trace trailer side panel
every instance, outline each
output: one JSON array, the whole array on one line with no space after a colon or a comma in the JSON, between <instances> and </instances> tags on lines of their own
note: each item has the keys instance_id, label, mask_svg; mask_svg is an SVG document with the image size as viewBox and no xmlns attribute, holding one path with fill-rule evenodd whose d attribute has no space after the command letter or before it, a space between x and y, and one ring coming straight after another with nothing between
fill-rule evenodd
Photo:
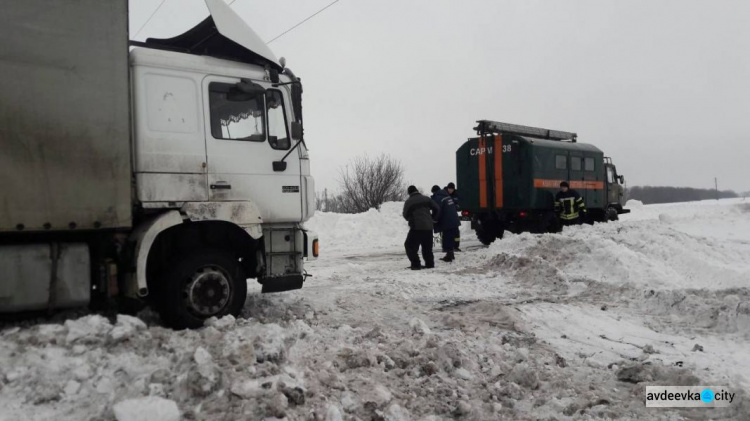
<instances>
[{"instance_id":1,"label":"trailer side panel","mask_svg":"<svg viewBox=\"0 0 750 421\"><path fill-rule=\"evenodd\" d=\"M128 0L87 0L65 1L33 0L0 0L0 37L3 41L0 50L0 202L0 232L17 231L48 231L130 227L131 223L131 162L128 67Z\"/></svg>"}]
</instances>

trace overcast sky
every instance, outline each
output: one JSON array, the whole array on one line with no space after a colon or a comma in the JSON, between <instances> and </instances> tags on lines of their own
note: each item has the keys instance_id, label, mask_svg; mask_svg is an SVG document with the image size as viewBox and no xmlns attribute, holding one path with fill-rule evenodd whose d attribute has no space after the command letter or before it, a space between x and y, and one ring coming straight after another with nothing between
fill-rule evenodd
<instances>
[{"instance_id":1,"label":"overcast sky","mask_svg":"<svg viewBox=\"0 0 750 421\"><path fill-rule=\"evenodd\" d=\"M668 185L713 188L713 179L718 176L720 189L750 191L750 2L743 0L543 1L455 0L343 0L269 46L303 80L306 134L317 188L337 188L338 169L355 155L388 153L403 161L409 181L423 187L455 181L455 150L472 134L475 120L486 119L577 132L580 142L593 143L611 157L630 185ZM269 40L326 5L332 0L236 0L232 6L263 39ZM206 17L208 12L203 0L165 0L164 5L135 39L172 36L183 32ZM130 0L131 38L162 0Z\"/></svg>"}]
</instances>

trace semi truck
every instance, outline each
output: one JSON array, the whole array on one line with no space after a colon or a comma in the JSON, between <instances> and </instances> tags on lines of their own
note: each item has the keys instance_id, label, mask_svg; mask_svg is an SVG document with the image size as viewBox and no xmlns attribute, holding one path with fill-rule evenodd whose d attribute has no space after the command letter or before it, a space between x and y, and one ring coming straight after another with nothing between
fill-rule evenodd
<instances>
[{"instance_id":1,"label":"semi truck","mask_svg":"<svg viewBox=\"0 0 750 421\"><path fill-rule=\"evenodd\" d=\"M588 210L588 222L603 222L617 220L619 215L630 211L623 208L625 176L619 175L612 159L595 146L578 142L576 133L532 127L480 119L476 128L477 137L468 139L456 152L457 181L461 194L462 217L470 220L479 240L487 245L502 237L505 231L516 233L527 232L540 233L561 231L561 226L554 210L554 197L562 181L567 181L571 188L579 192Z\"/></svg>"},{"instance_id":2,"label":"semi truck","mask_svg":"<svg viewBox=\"0 0 750 421\"><path fill-rule=\"evenodd\" d=\"M248 278L256 279L267 293L301 288L306 278L305 261L318 257L318 238L301 225L314 214L314 181L310 174L310 159L303 133L301 81L223 0L204 0L211 15L191 29L172 38L131 41L128 30L128 0L24 1L0 0L0 35L4 41L0 56L0 263L0 314L89 306L148 304L156 308L166 324L175 328L200 327L207 318L239 313L245 304Z\"/></svg>"}]
</instances>

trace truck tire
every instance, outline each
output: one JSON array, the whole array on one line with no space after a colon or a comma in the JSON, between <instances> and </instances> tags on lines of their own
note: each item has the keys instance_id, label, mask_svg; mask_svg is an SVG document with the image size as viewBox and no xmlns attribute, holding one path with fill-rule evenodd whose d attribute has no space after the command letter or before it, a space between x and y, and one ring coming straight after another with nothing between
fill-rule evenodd
<instances>
[{"instance_id":1,"label":"truck tire","mask_svg":"<svg viewBox=\"0 0 750 421\"><path fill-rule=\"evenodd\" d=\"M175 329L194 328L202 327L205 320L211 317L221 317L229 314L237 316L243 308L247 294L247 278L239 261L227 253L214 250L207 250L188 254L177 259L168 265L161 278L163 282L157 294L157 308L165 324Z\"/></svg>"},{"instance_id":2,"label":"truck tire","mask_svg":"<svg viewBox=\"0 0 750 421\"><path fill-rule=\"evenodd\" d=\"M481 243L485 245L489 245L497 239L501 239L503 237L504 231L502 228L498 228L494 223L490 222L486 222L477 224L475 230L477 237Z\"/></svg>"},{"instance_id":3,"label":"truck tire","mask_svg":"<svg viewBox=\"0 0 750 421\"><path fill-rule=\"evenodd\" d=\"M619 218L617 209L614 207L608 207L606 211L606 217L605 221L617 221Z\"/></svg>"},{"instance_id":4,"label":"truck tire","mask_svg":"<svg viewBox=\"0 0 750 421\"><path fill-rule=\"evenodd\" d=\"M481 243L488 246L489 245L494 242L496 238L494 234L494 233L489 232L480 228L479 227L476 231L476 233L477 237Z\"/></svg>"}]
</instances>

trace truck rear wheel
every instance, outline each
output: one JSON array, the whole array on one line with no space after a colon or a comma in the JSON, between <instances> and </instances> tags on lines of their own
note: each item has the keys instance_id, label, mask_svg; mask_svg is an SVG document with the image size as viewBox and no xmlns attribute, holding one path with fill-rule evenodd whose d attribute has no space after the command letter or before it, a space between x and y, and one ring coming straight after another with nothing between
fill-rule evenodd
<instances>
[{"instance_id":1,"label":"truck rear wheel","mask_svg":"<svg viewBox=\"0 0 750 421\"><path fill-rule=\"evenodd\" d=\"M475 230L477 237L481 243L485 245L489 245L497 239L501 239L503 237L504 231L502 228L497 227L495 223L489 222L485 222L483 223L478 221Z\"/></svg>"},{"instance_id":2,"label":"truck rear wheel","mask_svg":"<svg viewBox=\"0 0 750 421\"><path fill-rule=\"evenodd\" d=\"M161 278L164 283L157 294L157 307L162 318L167 325L177 329L202 327L206 319L213 317L221 317L229 314L237 316L243 308L247 294L247 280L243 268L238 260L233 258L227 253L219 251L209 250L189 254L179 258L166 268Z\"/></svg>"}]
</instances>

